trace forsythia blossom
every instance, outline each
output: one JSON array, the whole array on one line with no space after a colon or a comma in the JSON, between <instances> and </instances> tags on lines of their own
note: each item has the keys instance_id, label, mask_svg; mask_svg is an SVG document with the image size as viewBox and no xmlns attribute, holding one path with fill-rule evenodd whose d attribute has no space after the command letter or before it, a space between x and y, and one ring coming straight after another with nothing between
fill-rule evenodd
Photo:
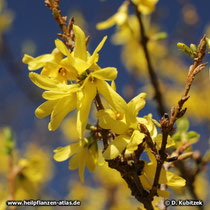
<instances>
[{"instance_id":1,"label":"forsythia blossom","mask_svg":"<svg viewBox=\"0 0 210 210\"><path fill-rule=\"evenodd\" d=\"M82 182L84 182L84 170L86 165L91 173L95 170L96 164L98 161L98 151L97 143L91 140L92 139L87 139L85 138L76 143L71 144L65 147L60 147L54 150L55 153L54 158L57 161L62 161L66 160L71 157L70 161L69 162L69 169L73 170L79 168L79 175Z\"/></svg>"},{"instance_id":2,"label":"forsythia blossom","mask_svg":"<svg viewBox=\"0 0 210 210\"><path fill-rule=\"evenodd\" d=\"M106 129L110 129L119 135L110 143L108 147L103 154L105 159L113 159L115 158L126 149L125 153L131 153L136 150L139 144L142 143L145 136L145 134L141 133L139 127L139 122L143 121L150 131L156 133L156 128L153 127L153 122L149 121L145 118L137 118L138 112L144 107L146 94L145 93L141 93L133 99L127 104L127 113L121 114L114 110L110 109L100 110L97 115L99 120L99 124L102 128Z\"/></svg>"},{"instance_id":3,"label":"forsythia blossom","mask_svg":"<svg viewBox=\"0 0 210 210\"><path fill-rule=\"evenodd\" d=\"M101 69L97 64L99 56L98 53L101 49L107 37L104 38L95 50L91 56L86 49L86 40L84 32L79 27L74 24L73 28L75 36L75 47L73 53L70 52L62 41L58 40L55 41L56 49L50 54L43 55L36 58L26 55L23 57L23 62L29 64L29 70L33 70L44 67L40 75L35 73L30 73L31 80L39 87L46 90L43 94L43 96L47 101L37 108L36 113L37 118L42 118L51 114L51 121L49 124L49 130L56 130L67 114L76 108L78 109L77 122L77 128L79 136L82 140L83 137L88 118L88 117L92 102L98 91L107 100L109 104L119 112L124 112L126 104L122 98L112 88L105 80L112 81L117 77L117 69L110 67ZM64 58L61 58L63 54Z\"/></svg>"},{"instance_id":4,"label":"forsythia blossom","mask_svg":"<svg viewBox=\"0 0 210 210\"><path fill-rule=\"evenodd\" d=\"M121 154L132 154L138 149L139 145L147 152L151 162L144 161L144 167L141 172L139 177L143 187L147 190L151 190L157 166L156 159L146 144L145 139L146 134L141 132L141 124L145 125L149 132L152 140L159 150L162 139L161 133L159 136L151 114L143 117L137 117L138 113L145 105L146 93L141 93L135 97L128 103L117 93L114 84L118 72L116 68L110 67L102 68L97 64L99 59L99 52L103 46L107 38L105 36L91 55L87 50L86 43L86 36L80 27L73 25L73 30L75 37L74 48L72 53L60 39L55 40L55 48L51 54L47 54L34 58L28 55L24 55L23 62L27 64L30 71L42 68L41 74L31 72L29 76L33 83L45 90L42 96L47 100L36 109L35 113L38 118L43 118L51 114L51 119L48 128L51 130L56 130L69 112L77 109L77 129L79 141L64 147L59 147L53 151L55 152L54 159L57 161L63 161L70 158L69 165L69 169L73 170L78 168L80 179L84 182L84 174L85 166L93 173L98 162L99 165L102 159L110 160L116 158ZM84 135L92 102L98 95L96 94L101 94L108 104L109 109L101 109L97 112L98 124L90 133L90 137L85 138ZM128 2L126 2L119 8L118 12L106 21L97 25L99 29L108 28L115 24L120 28L127 28L131 31L128 18ZM160 176L160 184L165 184L171 186L184 186L185 180L162 168ZM111 130L112 138L103 153L99 150L98 139L103 138L100 132L101 128ZM157 0L138 1L134 0L133 3L137 4L140 11L144 14L152 12ZM161 196L168 197L169 193L158 189L157 193ZM167 147L174 146L173 140L169 137ZM133 36L139 37L139 32ZM111 81L111 85L106 81ZM96 104L99 103L96 99ZM26 166L28 164L23 162Z\"/></svg>"},{"instance_id":5,"label":"forsythia blossom","mask_svg":"<svg viewBox=\"0 0 210 210\"><path fill-rule=\"evenodd\" d=\"M152 13L154 11L155 7L156 3L157 5L158 0L132 0L133 3L137 5L138 9L141 13L146 15Z\"/></svg>"},{"instance_id":6,"label":"forsythia blossom","mask_svg":"<svg viewBox=\"0 0 210 210\"><path fill-rule=\"evenodd\" d=\"M109 28L115 25L115 24L120 27L127 23L128 19L128 2L124 2L120 8L118 10L116 14L115 14L111 17L105 21L97 24L96 27L99 30L101 30Z\"/></svg>"},{"instance_id":7,"label":"forsythia blossom","mask_svg":"<svg viewBox=\"0 0 210 210\"><path fill-rule=\"evenodd\" d=\"M144 161L145 163L142 173L140 177L141 182L144 188L148 190L152 189L153 182L150 180L154 180L156 170L157 166L157 162L155 157L149 149L147 153L151 161L151 162L147 163L149 162ZM178 187L185 186L186 181L183 178L176 175L171 172L168 171L163 168L161 170L159 181L160 184L165 184L169 186L174 186ZM162 197L168 198L169 196L169 192L164 190L160 190L158 189L157 193Z\"/></svg>"}]
</instances>

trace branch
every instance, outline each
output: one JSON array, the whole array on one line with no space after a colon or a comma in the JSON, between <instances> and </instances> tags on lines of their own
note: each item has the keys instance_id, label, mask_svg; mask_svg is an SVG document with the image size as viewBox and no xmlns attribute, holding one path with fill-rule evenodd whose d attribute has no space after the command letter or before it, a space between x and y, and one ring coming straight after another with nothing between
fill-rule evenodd
<instances>
[{"instance_id":1,"label":"branch","mask_svg":"<svg viewBox=\"0 0 210 210\"><path fill-rule=\"evenodd\" d=\"M71 52L72 52L74 48L74 41L75 37L73 31L73 26L74 20L73 16L69 21L67 26L67 17L62 16L60 9L59 2L60 4L60 0L45 0L45 4L51 11L52 9L52 14L54 18L59 25L63 33L64 34L58 33L58 34L64 41L65 39L65 43L69 48Z\"/></svg>"},{"instance_id":2,"label":"branch","mask_svg":"<svg viewBox=\"0 0 210 210\"><path fill-rule=\"evenodd\" d=\"M138 159L142 153L142 149L140 145L135 153L135 157L129 161L123 154L112 160L107 160L109 167L114 169L120 172L122 177L126 182L131 191L132 195L140 202L143 203L145 208L149 210L153 210L154 209L152 205L153 196L157 193L158 183L161 169L164 162L166 158L165 149L167 141L167 137L174 125L169 125L169 118L166 114L161 122L166 122L161 124L162 128L163 137L163 141L161 146L161 150L158 152L155 144L151 140L150 135L146 135L145 140L152 150L156 155L158 160L156 173L155 178L151 192L146 191L143 187L139 178L144 166L144 162ZM64 43L69 47L70 51L73 51L74 47L74 34L72 29L73 27L73 19L70 19L68 26L66 23L67 18L62 16L59 8L59 4L60 0L45 0L47 7L51 9L54 17L56 21L59 25L63 33L58 35L67 42ZM141 15L135 6L136 11L140 24L142 37L141 42L144 49L146 59L147 59L148 68L151 80L152 83L156 92L155 97L158 103L159 110L160 114L164 114L165 110L163 105L162 98L157 77L155 73L151 64L150 57L148 52L147 45L148 39L145 34L144 27L141 20ZM104 145L104 149L106 149L111 141L113 140L115 135L109 130L103 129L97 125L96 133L98 132L102 141ZM98 111L104 109L103 105L100 98L98 92L95 98L95 104ZM181 103L187 100L185 97L179 104L179 106L174 113L178 114L172 115L175 119L181 116L182 108L183 104ZM198 65L194 65L194 74L191 74L189 81L193 81L195 75L204 68L205 64L204 64L198 68ZM143 127L141 128L148 134L148 131ZM196 62L198 63L201 61L197 60ZM188 86L190 89L191 84L190 85Z\"/></svg>"},{"instance_id":3,"label":"branch","mask_svg":"<svg viewBox=\"0 0 210 210\"><path fill-rule=\"evenodd\" d=\"M148 210L152 210L154 209L152 205L151 201L148 196L149 194L143 187L140 181L139 176L139 172L140 174L144 166L144 164L141 160L141 162L139 162L139 166L140 167L136 168L136 165L132 163L128 164L127 160L122 160L118 155L118 157L112 160L107 160L109 167L119 171L122 177L126 182L131 191L131 194L140 202L144 204L144 207Z\"/></svg>"},{"instance_id":4,"label":"branch","mask_svg":"<svg viewBox=\"0 0 210 210\"><path fill-rule=\"evenodd\" d=\"M21 172L23 168L21 167L16 166L14 162L15 162L14 159L13 150L12 150L8 157L8 177L9 193L9 200L15 200L15 193L16 189L15 188L15 180L16 178ZM8 210L16 210L17 208L17 206L9 206Z\"/></svg>"},{"instance_id":5,"label":"branch","mask_svg":"<svg viewBox=\"0 0 210 210\"><path fill-rule=\"evenodd\" d=\"M160 115L163 116L165 112L166 114L166 109L164 105L163 100L162 94L160 88L159 82L155 71L152 65L150 56L147 45L149 39L148 38L146 35L145 30L141 16L141 14L138 9L136 5L133 3L132 3L135 9L135 12L139 22L140 26L140 35L141 33L140 44L142 45L147 63L148 70L151 82L153 86L154 92L155 90L155 95L154 97L158 105L158 110Z\"/></svg>"},{"instance_id":6,"label":"branch","mask_svg":"<svg viewBox=\"0 0 210 210\"><path fill-rule=\"evenodd\" d=\"M158 185L161 169L165 160L166 160L167 156L165 152L166 148L167 141L168 135L170 135L174 130L174 124L178 118L182 117L185 113L186 112L186 108L182 109L184 104L188 99L189 98L188 94L194 79L197 74L203 69L204 69L207 64L208 63L200 64L202 62L205 55L206 45L206 38L205 34L203 38L202 38L198 47L198 57L194 59L194 64L190 66L185 87L184 92L176 107L177 108L172 108L171 114L171 118L170 120L168 114L165 114L160 121L162 134L162 142L160 152L159 150L160 157L157 161L157 165L154 182L153 181L153 186L151 191L150 196L154 196L157 192Z\"/></svg>"},{"instance_id":7,"label":"branch","mask_svg":"<svg viewBox=\"0 0 210 210\"><path fill-rule=\"evenodd\" d=\"M10 194L9 196L9 200L15 200L15 180L14 165L13 154L12 152L9 156L9 160L7 161L9 161L8 166L9 173L8 177L9 187ZM12 206L11 205L10 210L16 210L17 207L16 206Z\"/></svg>"},{"instance_id":8,"label":"branch","mask_svg":"<svg viewBox=\"0 0 210 210\"><path fill-rule=\"evenodd\" d=\"M151 149L153 153L155 156L159 155L157 149L156 145L153 141L150 135L149 131L145 125L140 123L140 130L142 134L143 132L146 136L145 135L145 140L147 144Z\"/></svg>"}]
</instances>

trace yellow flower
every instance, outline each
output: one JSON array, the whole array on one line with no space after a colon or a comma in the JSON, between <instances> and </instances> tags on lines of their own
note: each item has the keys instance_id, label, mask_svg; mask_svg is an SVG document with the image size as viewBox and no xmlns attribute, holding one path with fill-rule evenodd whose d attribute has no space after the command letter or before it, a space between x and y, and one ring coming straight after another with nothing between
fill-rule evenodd
<instances>
[{"instance_id":1,"label":"yellow flower","mask_svg":"<svg viewBox=\"0 0 210 210\"><path fill-rule=\"evenodd\" d=\"M29 69L32 70L44 67L41 74L30 73L29 75L32 81L38 86L43 89L48 90L43 93L43 96L47 101L37 108L35 113L38 118L42 118L51 114L51 121L49 124L49 130L56 130L66 115L77 107L78 112L77 119L77 129L80 139L83 138L92 102L98 91L111 106L120 113L124 113L126 109L126 102L113 89L105 80L112 81L112 85L117 76L117 72L116 68L108 67L102 69L96 64L99 56L98 53L102 47L106 39L106 37L101 41L91 56L86 48L86 39L84 33L78 26L74 25L73 28L75 36L75 47L73 52L70 52L62 41L57 39L55 42L57 49L50 54L43 55L36 58L26 55L24 57L22 61L29 64ZM57 75L60 70L65 71L63 76L60 80ZM73 84L68 84L67 80L75 80ZM62 58L62 54L67 57ZM62 83L62 79L64 80L64 84Z\"/></svg>"},{"instance_id":2,"label":"yellow flower","mask_svg":"<svg viewBox=\"0 0 210 210\"><path fill-rule=\"evenodd\" d=\"M16 200L31 199L35 199L38 197L38 193L40 189L46 181L48 181L52 176L52 164L50 160L50 158L46 152L34 145L30 145L27 149L25 155L25 157L18 160L17 166L17 170L19 170L19 172L16 177L15 182L15 198Z\"/></svg>"},{"instance_id":3,"label":"yellow flower","mask_svg":"<svg viewBox=\"0 0 210 210\"><path fill-rule=\"evenodd\" d=\"M154 11L155 7L156 3L157 5L158 0L132 0L132 2L138 6L138 9L141 13L146 15L152 13Z\"/></svg>"},{"instance_id":4,"label":"yellow flower","mask_svg":"<svg viewBox=\"0 0 210 210\"><path fill-rule=\"evenodd\" d=\"M155 124L153 123L152 114L147 114L149 115L145 116L142 118L137 117L138 122L145 125L147 128L149 132L152 139L156 138L157 136L157 130Z\"/></svg>"},{"instance_id":5,"label":"yellow flower","mask_svg":"<svg viewBox=\"0 0 210 210\"><path fill-rule=\"evenodd\" d=\"M110 105L120 112L124 112L126 104L124 100L114 91L110 85L102 79L110 80L115 78L117 71L113 68L106 68L90 73L84 81L83 85L81 87L77 84L66 85L55 80L49 78L45 76L34 73L29 74L31 80L38 86L43 89L48 90L44 92L42 96L47 100L48 100L36 109L35 113L38 118L43 118L51 114L51 121L49 124L49 130L56 130L67 114L72 111L77 107L78 111L77 124L77 128L79 133L79 137L82 138L84 133L87 122L88 117L92 102L96 95L97 91L103 95L106 100L110 103Z\"/></svg>"},{"instance_id":6,"label":"yellow flower","mask_svg":"<svg viewBox=\"0 0 210 210\"><path fill-rule=\"evenodd\" d=\"M77 96L76 91L78 91L78 85L76 84L67 85L60 82L51 78L51 79L43 75L41 75L34 73L30 73L29 76L32 81L39 87L46 90L42 95L47 101L42 104L36 109L35 113L38 118L41 119L51 114L51 120L48 127L50 131L56 130L59 126L67 114L75 109L77 105Z\"/></svg>"},{"instance_id":7,"label":"yellow flower","mask_svg":"<svg viewBox=\"0 0 210 210\"><path fill-rule=\"evenodd\" d=\"M158 134L154 139L154 140L156 143L157 148L160 149L161 148L162 140L162 134ZM168 135L166 149L172 147L176 145L173 139L169 136Z\"/></svg>"},{"instance_id":8,"label":"yellow flower","mask_svg":"<svg viewBox=\"0 0 210 210\"><path fill-rule=\"evenodd\" d=\"M61 128L62 130L62 132L65 138L69 143L70 140L70 142L78 140L79 138L76 126L76 116L74 112L71 116L64 120L64 121Z\"/></svg>"},{"instance_id":9,"label":"yellow flower","mask_svg":"<svg viewBox=\"0 0 210 210\"><path fill-rule=\"evenodd\" d=\"M145 136L145 134L141 133L139 129L139 123L136 116L138 115L139 110L143 108L145 104L145 100L143 99L147 96L146 95L145 93L141 93L133 99L127 104L127 111L122 114L119 113L110 109L100 110L97 115L97 116L99 120L99 124L102 128L106 129L110 129L112 130L117 134L118 134L116 138L110 143L108 147L103 154L104 158L107 159L111 159L115 158L126 149L125 153L131 153L136 150L138 146L143 140ZM146 119L145 120L147 123Z\"/></svg>"},{"instance_id":10,"label":"yellow flower","mask_svg":"<svg viewBox=\"0 0 210 210\"><path fill-rule=\"evenodd\" d=\"M145 160L145 164L143 169L142 174L140 177L141 182L144 188L148 190L151 190L152 186L153 185L152 180L154 180L155 175L157 166L157 161L155 157L152 153L149 149L147 153L151 161L152 162L148 163ZM186 180L166 170L162 167L159 180L159 184L165 184L169 186L173 186L180 187L185 186L186 182ZM158 190L157 192L159 196L167 198L169 197L169 192L167 191Z\"/></svg>"},{"instance_id":11,"label":"yellow flower","mask_svg":"<svg viewBox=\"0 0 210 210\"><path fill-rule=\"evenodd\" d=\"M135 15L132 15L128 16L127 24L123 24L122 26L118 27L116 32L112 36L112 42L116 45L122 45L128 43L128 44L134 40L139 40L140 33L140 29L138 20L136 16Z\"/></svg>"},{"instance_id":12,"label":"yellow flower","mask_svg":"<svg viewBox=\"0 0 210 210\"><path fill-rule=\"evenodd\" d=\"M66 68L70 66L68 66L67 59L63 59L63 56L61 52L56 48L51 52L53 53L49 54L46 54L39 56L35 58L26 54L24 55L23 60L22 58L23 63L28 64L28 69L32 71L32 70L36 70L42 68L41 74L49 77L52 78L59 80L60 82L67 83L67 80L72 80L76 78L70 68Z\"/></svg>"},{"instance_id":13,"label":"yellow flower","mask_svg":"<svg viewBox=\"0 0 210 210\"><path fill-rule=\"evenodd\" d=\"M98 147L96 142L90 139L82 139L78 142L73 144L71 144L65 147L59 147L53 151L55 152L54 159L57 161L64 161L73 156L70 160L69 163L69 169L74 170L78 168L79 168L79 175L82 182L84 182L84 173L85 167L86 165L90 172L94 172L96 164L97 164L98 160Z\"/></svg>"},{"instance_id":14,"label":"yellow flower","mask_svg":"<svg viewBox=\"0 0 210 210\"><path fill-rule=\"evenodd\" d=\"M18 164L22 169L22 171L21 171L23 175L32 181L38 183L42 183L48 180L52 177L52 164L50 158L50 154L49 154L45 151L39 148L38 146L34 145L29 145L26 151L24 159L20 159Z\"/></svg>"},{"instance_id":15,"label":"yellow flower","mask_svg":"<svg viewBox=\"0 0 210 210\"><path fill-rule=\"evenodd\" d=\"M77 123L77 127L80 138L83 136L87 122L90 109L92 101L95 97L98 91L112 107L116 110L121 113L125 112L126 108L126 103L120 95L116 93L113 89L105 80L113 80L117 77L117 72L115 68L109 68L106 68L95 71L90 73L84 81L83 85L81 87L81 91L77 93L78 99L78 103L79 103L78 107Z\"/></svg>"},{"instance_id":16,"label":"yellow flower","mask_svg":"<svg viewBox=\"0 0 210 210\"><path fill-rule=\"evenodd\" d=\"M102 41L99 44L91 56L90 55L86 48L86 38L84 33L79 26L73 25L73 29L75 36L75 45L74 52L70 53L65 44L60 40L59 39L55 40L55 43L57 48L63 55L67 56L68 64L66 67L67 70L71 69L72 72L74 70L77 77L78 78L87 70L97 70L101 68L95 63L97 62L99 57L98 53L101 49L103 47L105 40L106 42L107 37L104 37Z\"/></svg>"},{"instance_id":17,"label":"yellow flower","mask_svg":"<svg viewBox=\"0 0 210 210\"><path fill-rule=\"evenodd\" d=\"M127 23L128 15L128 2L126 2L128 1L124 2L118 10L116 14L115 14L111 17L105 21L97 24L96 27L99 30L101 30L109 28L116 24L117 26L121 26Z\"/></svg>"},{"instance_id":18,"label":"yellow flower","mask_svg":"<svg viewBox=\"0 0 210 210\"><path fill-rule=\"evenodd\" d=\"M73 28L75 35L75 47L74 52L70 53L64 43L60 40L56 40L56 46L63 54L67 56L69 63L76 73L79 80L78 84L81 84L80 90L77 93L78 106L77 107L78 111L77 120L77 127L78 133L80 138L83 138L85 129L87 122L92 102L96 95L97 91L107 100L110 105L120 112L124 112L126 108L125 109L126 104L124 100L115 92L109 84L105 82L105 80L112 81L117 78L117 72L116 68L109 67L101 69L96 63L98 60L98 52L102 47L107 37L104 38L95 50L91 57L86 49L85 36L84 32L77 26L74 24Z\"/></svg>"},{"instance_id":19,"label":"yellow flower","mask_svg":"<svg viewBox=\"0 0 210 210\"><path fill-rule=\"evenodd\" d=\"M41 68L45 66L48 62L59 63L62 59L63 58L62 54L56 47L52 52L51 54L46 54L39 56L35 58L26 54L24 55L23 60L22 58L23 63L28 64L28 69L31 70L36 70Z\"/></svg>"},{"instance_id":20,"label":"yellow flower","mask_svg":"<svg viewBox=\"0 0 210 210\"><path fill-rule=\"evenodd\" d=\"M12 22L14 18L14 16L13 12L7 9L5 9L6 5L6 2L4 0L0 0L0 36L9 29Z\"/></svg>"}]
</instances>

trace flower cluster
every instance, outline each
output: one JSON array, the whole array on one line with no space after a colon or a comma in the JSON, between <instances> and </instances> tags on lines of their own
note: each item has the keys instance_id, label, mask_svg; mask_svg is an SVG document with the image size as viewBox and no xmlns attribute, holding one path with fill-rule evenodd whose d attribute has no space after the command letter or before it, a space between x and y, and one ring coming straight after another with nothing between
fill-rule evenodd
<instances>
[{"instance_id":1,"label":"flower cluster","mask_svg":"<svg viewBox=\"0 0 210 210\"><path fill-rule=\"evenodd\" d=\"M33 83L45 90L42 96L46 101L36 109L35 113L38 118L43 118L51 114L51 119L49 125L49 130L53 131L57 129L68 113L76 109L77 111L77 123L78 141L67 146L57 148L55 151L54 159L58 161L63 161L70 158L69 164L69 168L73 170L79 168L80 179L84 182L84 170L86 165L90 172L94 171L97 163L100 164L104 161L101 159L102 153L99 147L99 141L100 137L96 135L97 131L97 127L95 127L96 133L90 132L90 136L85 136L85 131L87 127L88 118L92 102L95 98L97 104L96 98L100 94L105 99L108 104L107 109L101 108L97 111L98 126L103 129L112 131L112 139L103 153L104 160L112 160L116 158L120 155L127 155L134 154L140 144L147 152L152 162L150 163L145 162L144 168L140 176L140 180L144 183L143 185L147 190L151 189L153 177L155 176L149 172L154 171L157 163L154 159L150 150L145 141L145 133L142 132L140 126L142 123L146 127L153 141L158 145L159 136L151 114L143 117L138 117L138 113L145 105L146 93L141 93L135 97L128 103L116 92L114 81L117 76L117 72L116 68L110 67L102 68L97 64L99 59L99 53L107 37L104 37L95 50L92 55L86 50L86 38L84 33L80 27L73 25L73 31L75 35L75 42L73 51L71 52L62 41L57 39L55 42L56 47L51 54L47 54L34 58L28 55L24 55L23 62L28 64L29 70L32 71L42 68L41 74L31 72L29 76ZM161 183L169 184L173 181L173 185L178 186L182 186L186 183L182 178L175 175L162 169L161 176ZM126 4L119 10L122 17L126 6ZM168 196L168 192L159 191L159 195L164 194L164 198ZM112 21L117 19L118 15L115 16ZM111 85L106 81L111 81Z\"/></svg>"}]
</instances>

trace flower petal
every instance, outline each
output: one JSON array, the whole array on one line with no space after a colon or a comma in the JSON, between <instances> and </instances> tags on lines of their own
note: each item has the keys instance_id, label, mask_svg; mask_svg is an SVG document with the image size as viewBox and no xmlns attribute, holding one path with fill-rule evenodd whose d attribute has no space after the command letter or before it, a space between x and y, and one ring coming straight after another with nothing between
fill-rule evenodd
<instances>
[{"instance_id":1,"label":"flower petal","mask_svg":"<svg viewBox=\"0 0 210 210\"><path fill-rule=\"evenodd\" d=\"M88 149L88 153L86 159L86 164L90 172L94 172L96 165L96 164L98 160L98 155L97 144L95 143Z\"/></svg>"},{"instance_id":2,"label":"flower petal","mask_svg":"<svg viewBox=\"0 0 210 210\"><path fill-rule=\"evenodd\" d=\"M105 129L110 129L114 131L114 132L118 134L122 134L126 132L127 129L128 131L128 125L127 127L126 123L121 120L116 120L116 116L114 112L110 109L104 109L106 110L102 110L98 111L97 116L98 120L99 118L99 123L100 127L101 127Z\"/></svg>"},{"instance_id":3,"label":"flower petal","mask_svg":"<svg viewBox=\"0 0 210 210\"><path fill-rule=\"evenodd\" d=\"M59 63L61 67L67 70L67 75L69 80L77 80L77 76L78 74L76 70L73 65L73 64L70 63L68 58L65 58Z\"/></svg>"},{"instance_id":4,"label":"flower petal","mask_svg":"<svg viewBox=\"0 0 210 210\"><path fill-rule=\"evenodd\" d=\"M69 93L67 92L51 91L45 91L42 95L43 98L47 100L56 100L64 97L69 95Z\"/></svg>"},{"instance_id":5,"label":"flower petal","mask_svg":"<svg viewBox=\"0 0 210 210\"><path fill-rule=\"evenodd\" d=\"M46 76L31 72L30 74L29 72L29 76L33 83L37 85L39 87L43 89L49 90L53 90L58 89L58 85L60 82L56 80L52 79L51 79L47 77Z\"/></svg>"},{"instance_id":6,"label":"flower petal","mask_svg":"<svg viewBox=\"0 0 210 210\"><path fill-rule=\"evenodd\" d=\"M112 90L113 89L116 93L116 85L114 79L111 83Z\"/></svg>"},{"instance_id":7,"label":"flower petal","mask_svg":"<svg viewBox=\"0 0 210 210\"><path fill-rule=\"evenodd\" d=\"M127 105L123 98L116 92L114 91L110 85L106 82L101 80L96 80L97 88L99 92L114 109L118 112L122 113L126 113L127 111Z\"/></svg>"},{"instance_id":8,"label":"flower petal","mask_svg":"<svg viewBox=\"0 0 210 210\"><path fill-rule=\"evenodd\" d=\"M49 77L56 78L58 74L59 66L57 63L53 62L46 62L44 67L42 71L41 70L41 75L44 75Z\"/></svg>"},{"instance_id":9,"label":"flower petal","mask_svg":"<svg viewBox=\"0 0 210 210\"><path fill-rule=\"evenodd\" d=\"M165 184L169 186L171 186L180 187L185 186L186 182L186 180L179 176L169 171L165 171L163 170L165 169L161 170L160 179L160 184ZM164 181L167 180L166 182Z\"/></svg>"},{"instance_id":10,"label":"flower petal","mask_svg":"<svg viewBox=\"0 0 210 210\"><path fill-rule=\"evenodd\" d=\"M159 180L159 184L165 184L171 186L176 186L178 187L185 186L186 182L186 180L181 177L176 175L173 173L169 171L167 171L163 168L161 168L161 171ZM152 159L152 163L146 164L145 165L143 170L150 179L154 180L156 169L156 164L157 166L156 160L154 156L151 152L148 152L149 158Z\"/></svg>"},{"instance_id":11,"label":"flower petal","mask_svg":"<svg viewBox=\"0 0 210 210\"><path fill-rule=\"evenodd\" d=\"M84 87L83 88L79 95L81 96L79 98L80 102L79 107L76 108L78 108L77 123L77 128L80 139L81 138L83 137L86 126L88 119L88 117L92 102L96 95L96 88L94 83L88 81Z\"/></svg>"},{"instance_id":12,"label":"flower petal","mask_svg":"<svg viewBox=\"0 0 210 210\"><path fill-rule=\"evenodd\" d=\"M114 15L112 16L106 20L97 24L96 27L98 30L102 30L112 27L116 22L115 18L116 20L116 15Z\"/></svg>"},{"instance_id":13,"label":"flower petal","mask_svg":"<svg viewBox=\"0 0 210 210\"><path fill-rule=\"evenodd\" d=\"M113 159L117 157L118 155L122 153L122 152L126 147L130 140L128 136L124 135L120 135L116 137L109 145L103 154L104 158L107 160Z\"/></svg>"},{"instance_id":14,"label":"flower petal","mask_svg":"<svg viewBox=\"0 0 210 210\"><path fill-rule=\"evenodd\" d=\"M47 100L54 100L62 98L71 94L72 93L74 93L80 90L78 87L78 85L74 84L70 84L72 85L68 85L68 90L63 89L65 90L61 91L63 90L58 91L60 90L54 91L45 91L42 95L42 97L46 99Z\"/></svg>"},{"instance_id":15,"label":"flower petal","mask_svg":"<svg viewBox=\"0 0 210 210\"><path fill-rule=\"evenodd\" d=\"M47 101L42 104L35 110L35 114L37 118L41 119L51 114L55 105L56 105L57 101L58 100L54 100L50 101Z\"/></svg>"},{"instance_id":16,"label":"flower petal","mask_svg":"<svg viewBox=\"0 0 210 210\"><path fill-rule=\"evenodd\" d=\"M86 38L84 33L79 26L75 25L73 25L73 29L75 36L75 43L74 56L79 58L85 61L87 61L87 57L86 44Z\"/></svg>"},{"instance_id":17,"label":"flower petal","mask_svg":"<svg viewBox=\"0 0 210 210\"><path fill-rule=\"evenodd\" d=\"M51 120L48 126L49 130L52 131L56 130L59 126L63 120L64 118L68 113L76 108L76 101L78 100L75 100L76 94L69 94L68 96L64 97L58 101L58 102L54 108L51 115Z\"/></svg>"},{"instance_id":18,"label":"flower petal","mask_svg":"<svg viewBox=\"0 0 210 210\"><path fill-rule=\"evenodd\" d=\"M71 158L69 162L69 168L70 170L74 170L78 168L79 168L80 155L81 154L77 153L72 157Z\"/></svg>"},{"instance_id":19,"label":"flower petal","mask_svg":"<svg viewBox=\"0 0 210 210\"><path fill-rule=\"evenodd\" d=\"M158 134L156 138L155 137L155 141L159 149L161 148L162 140L162 134ZM169 147L175 146L175 142L173 140L170 136L168 136L167 141L166 148L171 148Z\"/></svg>"},{"instance_id":20,"label":"flower petal","mask_svg":"<svg viewBox=\"0 0 210 210\"><path fill-rule=\"evenodd\" d=\"M142 185L144 189L150 190L152 187L152 182L146 177L148 176L145 176L144 174L139 177Z\"/></svg>"},{"instance_id":21,"label":"flower petal","mask_svg":"<svg viewBox=\"0 0 210 210\"><path fill-rule=\"evenodd\" d=\"M145 102L144 98L145 100L146 94L144 93L140 93L140 94L132 99L128 104L129 116L132 116L128 118L134 118L135 118L136 121L136 116L138 115L139 110L140 110L144 107L146 102ZM129 119L131 120L133 119Z\"/></svg>"},{"instance_id":22,"label":"flower petal","mask_svg":"<svg viewBox=\"0 0 210 210\"><path fill-rule=\"evenodd\" d=\"M59 162L67 160L67 159L78 151L78 143L74 143L76 144L72 144L64 147L59 147L54 150L55 153L54 158L55 160Z\"/></svg>"},{"instance_id":23,"label":"flower petal","mask_svg":"<svg viewBox=\"0 0 210 210\"><path fill-rule=\"evenodd\" d=\"M101 69L97 71L95 71L92 73L90 74L94 77L102 80L115 80L117 76L117 72L118 73L116 68L108 67L107 68Z\"/></svg>"},{"instance_id":24,"label":"flower petal","mask_svg":"<svg viewBox=\"0 0 210 210\"><path fill-rule=\"evenodd\" d=\"M84 177L85 165L87 158L87 150L86 152L87 148L83 148L81 152L79 153L80 157L79 162L79 173L80 179L83 183L84 181Z\"/></svg>"},{"instance_id":25,"label":"flower petal","mask_svg":"<svg viewBox=\"0 0 210 210\"><path fill-rule=\"evenodd\" d=\"M100 51L104 44L107 38L107 36L105 36L99 44L95 50L92 55L88 60L88 62L90 66L95 62L97 61L95 61L97 58L99 50Z\"/></svg>"},{"instance_id":26,"label":"flower petal","mask_svg":"<svg viewBox=\"0 0 210 210\"><path fill-rule=\"evenodd\" d=\"M157 194L161 197L165 198L169 198L170 194L167 190L161 190L157 189Z\"/></svg>"},{"instance_id":27,"label":"flower petal","mask_svg":"<svg viewBox=\"0 0 210 210\"><path fill-rule=\"evenodd\" d=\"M26 54L25 54L22 60L23 63L28 64L28 69L31 70L36 70L44 66L44 64L50 60L50 58L51 60L53 56L51 54L47 54L39 56L35 58L33 58L33 57Z\"/></svg>"},{"instance_id":28,"label":"flower petal","mask_svg":"<svg viewBox=\"0 0 210 210\"><path fill-rule=\"evenodd\" d=\"M130 151L135 151L138 147L138 145L142 143L145 136L145 134L141 133L139 132L141 131L135 130L134 129L133 135L132 133L131 139L128 145L127 144L127 149Z\"/></svg>"},{"instance_id":29,"label":"flower petal","mask_svg":"<svg viewBox=\"0 0 210 210\"><path fill-rule=\"evenodd\" d=\"M55 40L55 44L58 50L62 53L68 57L69 61L73 67L74 63L74 59L64 43L60 40L58 39L57 39Z\"/></svg>"},{"instance_id":30,"label":"flower petal","mask_svg":"<svg viewBox=\"0 0 210 210\"><path fill-rule=\"evenodd\" d=\"M91 63L85 62L85 61L79 58L75 58L75 61L74 66L78 73L79 74L81 75L85 70L89 69L89 67L93 64Z\"/></svg>"}]
</instances>

